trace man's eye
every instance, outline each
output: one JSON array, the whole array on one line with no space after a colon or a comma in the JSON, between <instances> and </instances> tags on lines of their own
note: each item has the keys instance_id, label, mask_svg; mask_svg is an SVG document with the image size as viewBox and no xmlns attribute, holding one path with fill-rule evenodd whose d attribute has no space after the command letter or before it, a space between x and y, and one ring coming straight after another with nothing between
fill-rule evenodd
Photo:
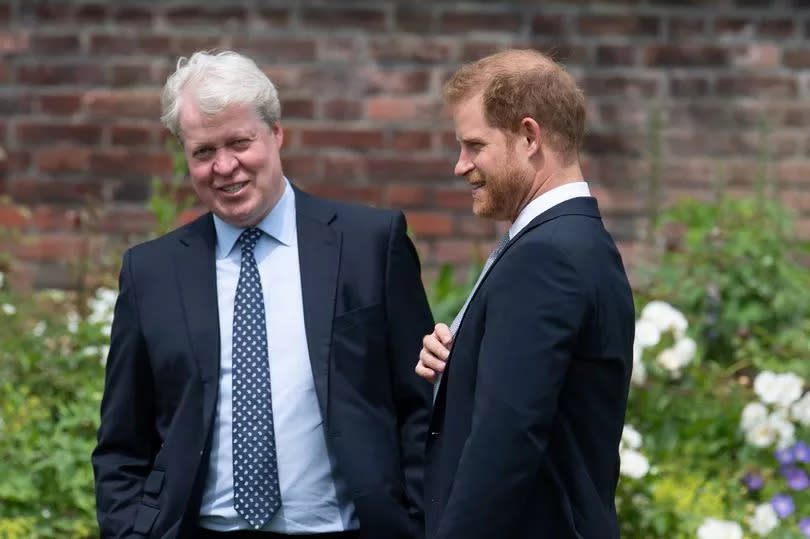
<instances>
[{"instance_id":1,"label":"man's eye","mask_svg":"<svg viewBox=\"0 0 810 539\"><path fill-rule=\"evenodd\" d=\"M234 141L232 144L233 147L240 150L248 148L250 144L251 140L249 139L241 139Z\"/></svg>"},{"instance_id":2,"label":"man's eye","mask_svg":"<svg viewBox=\"0 0 810 539\"><path fill-rule=\"evenodd\" d=\"M202 148L193 152L193 157L197 159L205 159L213 155L213 149L209 148Z\"/></svg>"}]
</instances>

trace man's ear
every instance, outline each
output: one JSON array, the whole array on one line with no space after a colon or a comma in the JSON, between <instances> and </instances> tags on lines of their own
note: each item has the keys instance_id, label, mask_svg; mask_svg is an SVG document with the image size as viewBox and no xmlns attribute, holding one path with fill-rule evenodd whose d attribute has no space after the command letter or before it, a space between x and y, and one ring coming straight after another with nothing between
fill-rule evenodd
<instances>
[{"instance_id":1,"label":"man's ear","mask_svg":"<svg viewBox=\"0 0 810 539\"><path fill-rule=\"evenodd\" d=\"M540 153L541 153L542 131L538 123L532 117L525 117L521 120L520 127L520 136L524 139L527 150L527 154L530 158Z\"/></svg>"}]
</instances>

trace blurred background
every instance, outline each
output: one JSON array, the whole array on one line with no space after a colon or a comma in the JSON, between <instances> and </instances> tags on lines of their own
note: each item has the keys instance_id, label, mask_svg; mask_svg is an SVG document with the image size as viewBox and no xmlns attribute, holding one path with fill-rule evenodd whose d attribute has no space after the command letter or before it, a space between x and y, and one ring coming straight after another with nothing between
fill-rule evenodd
<instances>
[{"instance_id":1,"label":"blurred background","mask_svg":"<svg viewBox=\"0 0 810 539\"><path fill-rule=\"evenodd\" d=\"M235 49L255 59L279 88L286 141L281 155L286 176L304 189L325 196L404 210L423 265L423 275L437 321L452 319L501 227L473 216L467 183L452 176L458 146L440 97L442 82L462 63L505 48L530 47L545 51L573 72L590 101L583 159L585 173L632 278L639 312L636 362L617 502L626 538L810 536L810 494L801 480L810 453L802 453L810 418L810 397L803 399L810 355L808 247L810 231L810 5L807 0L619 0L615 1L241 0L182 1L0 0L0 458L8 467L0 481L0 537L96 537L90 454L94 442L110 319L121 254L126 247L187 222L200 213L187 181L182 154L159 123L159 90L179 58L201 49Z\"/></svg>"}]
</instances>

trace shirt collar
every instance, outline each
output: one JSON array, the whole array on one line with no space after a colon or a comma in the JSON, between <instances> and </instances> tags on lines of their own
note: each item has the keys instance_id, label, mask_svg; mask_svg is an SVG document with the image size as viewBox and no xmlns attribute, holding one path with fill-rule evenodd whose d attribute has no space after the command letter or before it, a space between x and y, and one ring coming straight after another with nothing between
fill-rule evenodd
<instances>
[{"instance_id":1,"label":"shirt collar","mask_svg":"<svg viewBox=\"0 0 810 539\"><path fill-rule=\"evenodd\" d=\"M271 210L256 226L266 234L283 244L289 246L295 241L295 194L289 182L285 176L285 187L281 197ZM231 225L215 215L213 216L217 239L216 258L221 259L227 257L233 249L239 237L245 228Z\"/></svg>"},{"instance_id":2,"label":"shirt collar","mask_svg":"<svg viewBox=\"0 0 810 539\"><path fill-rule=\"evenodd\" d=\"M565 184L550 190L540 195L525 206L518 216L509 230L509 235L510 239L515 237L518 233L536 217L551 208L570 199L574 198L591 196L587 183L583 181Z\"/></svg>"}]
</instances>

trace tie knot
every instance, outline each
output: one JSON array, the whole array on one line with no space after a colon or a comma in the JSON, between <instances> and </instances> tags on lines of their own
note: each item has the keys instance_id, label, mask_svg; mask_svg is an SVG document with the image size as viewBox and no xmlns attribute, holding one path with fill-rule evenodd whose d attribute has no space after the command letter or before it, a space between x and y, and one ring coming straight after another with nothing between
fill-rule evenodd
<instances>
[{"instance_id":1,"label":"tie knot","mask_svg":"<svg viewBox=\"0 0 810 539\"><path fill-rule=\"evenodd\" d=\"M238 240L243 251L248 251L252 252L254 249L256 244L262 233L261 229L255 228L250 228L243 231L240 236Z\"/></svg>"}]
</instances>

